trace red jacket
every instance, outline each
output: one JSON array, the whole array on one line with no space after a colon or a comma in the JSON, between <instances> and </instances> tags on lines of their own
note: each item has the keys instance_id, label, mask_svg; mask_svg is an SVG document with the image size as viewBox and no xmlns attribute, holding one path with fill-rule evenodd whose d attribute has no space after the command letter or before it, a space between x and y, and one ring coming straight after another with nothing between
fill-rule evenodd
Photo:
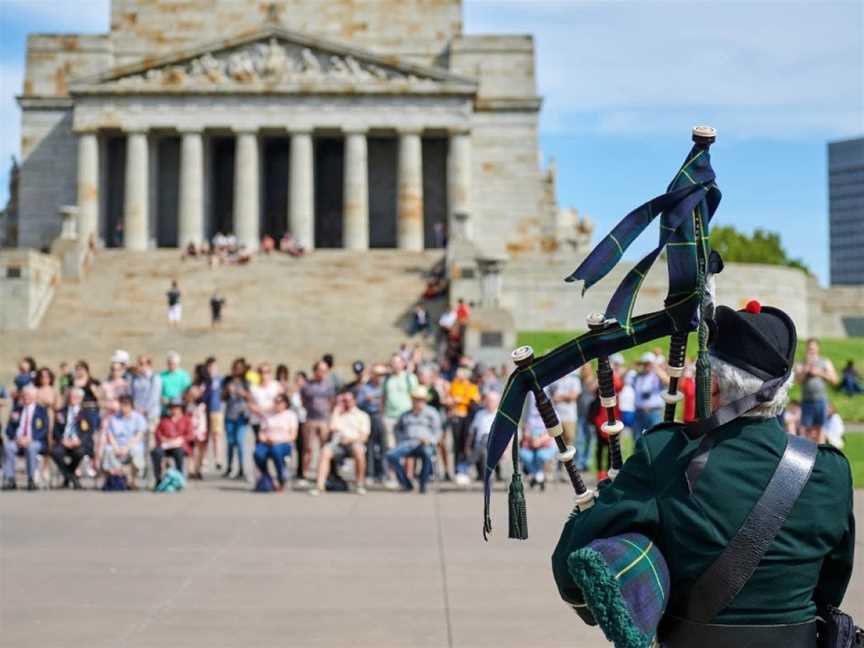
<instances>
[{"instance_id":1,"label":"red jacket","mask_svg":"<svg viewBox=\"0 0 864 648\"><path fill-rule=\"evenodd\" d=\"M601 427L603 423L607 422L607 416L606 409L601 405L598 410L597 414L592 421L596 428L598 436L604 440L608 440L608 434L603 433ZM613 385L616 396L619 394L623 386L623 379L619 374L615 373L613 375ZM616 401L616 405L614 409L616 420L621 420L621 414ZM599 392L598 390L597 398L599 399Z\"/></svg>"},{"instance_id":2,"label":"red jacket","mask_svg":"<svg viewBox=\"0 0 864 648\"><path fill-rule=\"evenodd\" d=\"M169 417L165 417L161 419L155 431L155 442L157 447L161 447L163 442L166 441L179 438L183 440L182 448L186 454L189 454L191 438L192 438L192 426L190 417L184 414L181 418L176 421Z\"/></svg>"}]
</instances>

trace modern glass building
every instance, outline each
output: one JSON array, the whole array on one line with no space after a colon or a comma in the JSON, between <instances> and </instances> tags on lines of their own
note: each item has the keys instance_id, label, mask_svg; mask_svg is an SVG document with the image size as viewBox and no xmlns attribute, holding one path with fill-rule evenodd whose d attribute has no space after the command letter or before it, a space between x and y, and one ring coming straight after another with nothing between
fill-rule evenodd
<instances>
[{"instance_id":1,"label":"modern glass building","mask_svg":"<svg viewBox=\"0 0 864 648\"><path fill-rule=\"evenodd\" d=\"M864 284L864 137L828 143L830 238L830 281L832 285L855 285Z\"/></svg>"}]
</instances>

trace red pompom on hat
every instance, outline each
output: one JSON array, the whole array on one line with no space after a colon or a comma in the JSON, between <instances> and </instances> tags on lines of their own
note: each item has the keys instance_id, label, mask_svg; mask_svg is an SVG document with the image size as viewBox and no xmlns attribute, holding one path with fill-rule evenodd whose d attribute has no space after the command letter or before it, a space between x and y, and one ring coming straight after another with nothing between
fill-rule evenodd
<instances>
[{"instance_id":1,"label":"red pompom on hat","mask_svg":"<svg viewBox=\"0 0 864 648\"><path fill-rule=\"evenodd\" d=\"M762 307L759 301L755 300L751 300L746 303L745 310L748 312L754 314L758 314L762 312Z\"/></svg>"}]
</instances>

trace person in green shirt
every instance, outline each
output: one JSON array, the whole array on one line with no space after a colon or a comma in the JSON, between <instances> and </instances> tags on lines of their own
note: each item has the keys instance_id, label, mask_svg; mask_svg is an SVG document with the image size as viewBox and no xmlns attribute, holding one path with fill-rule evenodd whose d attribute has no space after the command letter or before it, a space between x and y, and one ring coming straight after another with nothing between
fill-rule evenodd
<instances>
[{"instance_id":1,"label":"person in green shirt","mask_svg":"<svg viewBox=\"0 0 864 648\"><path fill-rule=\"evenodd\" d=\"M168 403L177 399L181 399L186 390L190 387L192 383L190 375L186 370L180 367L180 356L176 351L170 351L166 357L166 369L160 373L161 387L161 399L163 406L163 413L167 412Z\"/></svg>"},{"instance_id":2,"label":"person in green shirt","mask_svg":"<svg viewBox=\"0 0 864 648\"><path fill-rule=\"evenodd\" d=\"M719 306L710 350L714 417L698 428L677 423L660 423L636 443L635 451L614 481L601 484L594 505L567 520L551 561L558 592L589 624L594 621L572 571L574 553L593 542L630 533L643 534L658 547L668 565L670 584L664 616L657 637L662 647L740 645L758 648L781 646L816 648L816 615L825 618L832 607L839 607L851 577L855 542L852 481L849 463L842 453L829 445L819 445L812 471L783 523L749 578L717 614L694 623L692 611L707 600L703 589L693 587L729 545L768 486L789 442L778 418L787 403L796 346L795 326L784 312L752 302L742 312ZM767 402L752 398L769 385Z\"/></svg>"}]
</instances>

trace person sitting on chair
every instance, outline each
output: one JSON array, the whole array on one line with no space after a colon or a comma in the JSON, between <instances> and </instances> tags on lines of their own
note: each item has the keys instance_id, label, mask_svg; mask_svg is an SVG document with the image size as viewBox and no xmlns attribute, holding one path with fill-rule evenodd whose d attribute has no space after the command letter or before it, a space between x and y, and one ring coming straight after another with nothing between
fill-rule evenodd
<instances>
[{"instance_id":1,"label":"person sitting on chair","mask_svg":"<svg viewBox=\"0 0 864 648\"><path fill-rule=\"evenodd\" d=\"M185 405L182 399L174 399L169 404L169 416L162 418L155 430L155 446L151 452L151 457L155 480L154 487L158 487L161 481L162 473L162 461L167 456L173 459L175 469L182 473L184 457L189 450L189 444L192 437L192 426L190 417L185 414Z\"/></svg>"},{"instance_id":2,"label":"person sitting on chair","mask_svg":"<svg viewBox=\"0 0 864 648\"><path fill-rule=\"evenodd\" d=\"M263 417L260 431L254 452L254 460L257 467L265 479L272 481L267 464L269 459L274 463L278 484L276 490L282 491L286 482L284 461L291 453L293 443L296 439L299 425L297 417L290 407L290 401L284 393L279 393L274 400L274 411ZM251 405L253 412L256 406Z\"/></svg>"},{"instance_id":3,"label":"person sitting on chair","mask_svg":"<svg viewBox=\"0 0 864 648\"><path fill-rule=\"evenodd\" d=\"M124 394L119 397L119 410L108 419L105 432L101 440L101 467L108 475L122 476L124 472L124 466L131 465L133 482L137 475L141 473L144 467L144 451L143 438L147 431L147 421L140 413L134 410L131 395Z\"/></svg>"},{"instance_id":4,"label":"person sitting on chair","mask_svg":"<svg viewBox=\"0 0 864 648\"><path fill-rule=\"evenodd\" d=\"M19 402L10 415L6 431L7 440L4 446L4 460L3 469L4 481L3 490L16 489L15 476L16 456L26 456L27 490L36 490L36 485L33 478L36 470L37 457L47 445L49 418L47 409L36 403L36 388L30 383L21 388Z\"/></svg>"},{"instance_id":5,"label":"person sitting on chair","mask_svg":"<svg viewBox=\"0 0 864 648\"><path fill-rule=\"evenodd\" d=\"M354 458L357 483L356 493L362 495L366 494L365 483L366 459L366 443L371 431L371 420L368 414L357 407L354 394L350 391L345 391L338 396L336 406L330 420L331 440L322 447L319 462L316 488L310 490L310 495L317 495L324 490L327 477L331 467L331 460L336 466L348 457Z\"/></svg>"},{"instance_id":6,"label":"person sitting on chair","mask_svg":"<svg viewBox=\"0 0 864 648\"><path fill-rule=\"evenodd\" d=\"M408 457L419 457L421 461L420 484L420 492L425 494L426 484L432 472L432 461L436 446L442 434L441 419L437 411L427 405L429 394L427 387L417 387L411 392L412 408L400 416L394 429L397 445L386 454L387 462L395 472L403 491L413 490L413 485L406 475L402 461Z\"/></svg>"},{"instance_id":7,"label":"person sitting on chair","mask_svg":"<svg viewBox=\"0 0 864 648\"><path fill-rule=\"evenodd\" d=\"M82 489L75 470L86 455L92 457L94 452L93 433L98 427L98 414L95 410L82 408L84 390L74 386L68 393L66 407L57 412L53 433L53 445L50 452L52 458L64 478L63 487L71 486L76 490Z\"/></svg>"}]
</instances>

